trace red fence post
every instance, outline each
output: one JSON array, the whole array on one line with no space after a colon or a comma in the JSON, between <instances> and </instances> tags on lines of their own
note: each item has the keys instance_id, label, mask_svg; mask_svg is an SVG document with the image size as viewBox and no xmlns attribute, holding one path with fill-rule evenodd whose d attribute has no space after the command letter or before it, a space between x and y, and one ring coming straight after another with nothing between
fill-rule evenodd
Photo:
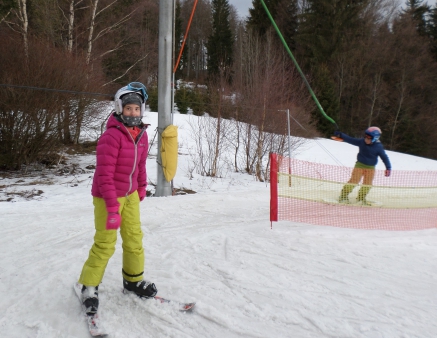
<instances>
[{"instance_id":1,"label":"red fence post","mask_svg":"<svg viewBox=\"0 0 437 338\"><path fill-rule=\"evenodd\" d=\"M271 229L272 227L272 221L278 221L278 157L276 153L270 153L270 213Z\"/></svg>"}]
</instances>

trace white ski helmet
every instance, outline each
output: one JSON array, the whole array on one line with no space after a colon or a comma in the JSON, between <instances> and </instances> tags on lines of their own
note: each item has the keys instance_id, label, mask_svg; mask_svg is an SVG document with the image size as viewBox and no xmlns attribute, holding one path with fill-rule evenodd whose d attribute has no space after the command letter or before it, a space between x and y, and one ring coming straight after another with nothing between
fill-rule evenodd
<instances>
[{"instance_id":1,"label":"white ski helmet","mask_svg":"<svg viewBox=\"0 0 437 338\"><path fill-rule=\"evenodd\" d=\"M123 87L116 92L114 99L114 106L116 114L121 115L123 110L122 101L123 96L129 93L135 93L142 97L142 103L140 107L141 109L141 116L145 116L145 103L148 98L147 89L142 83L138 82L130 82L127 86Z\"/></svg>"}]
</instances>

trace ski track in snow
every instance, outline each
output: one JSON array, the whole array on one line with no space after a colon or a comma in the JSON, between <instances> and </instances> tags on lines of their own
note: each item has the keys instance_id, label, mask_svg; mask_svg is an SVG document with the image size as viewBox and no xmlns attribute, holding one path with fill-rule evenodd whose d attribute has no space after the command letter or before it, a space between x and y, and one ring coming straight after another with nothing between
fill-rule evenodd
<instances>
[{"instance_id":1,"label":"ski track in snow","mask_svg":"<svg viewBox=\"0 0 437 338\"><path fill-rule=\"evenodd\" d=\"M236 174L231 180L219 179L205 183L205 178L199 177L189 180L182 169L175 180L199 193L170 197L148 198L140 205L146 257L145 278L157 283L158 295L174 300L197 303L192 312L184 313L167 304L123 294L121 281L122 249L119 235L115 254L109 262L102 284L99 288L100 316L111 337L326 337L417 338L437 336L437 229L403 232L334 228L287 222L274 223L271 230L269 219L269 187L247 175ZM1 226L0 259L0 337L89 337L73 287L93 241L93 212L89 174L77 175L78 185L62 184L33 187L45 191L40 200L0 203ZM148 160L149 176L156 173L155 160ZM78 159L85 164L93 164L93 155ZM179 168L186 168L182 156Z\"/></svg>"},{"instance_id":2,"label":"ski track in snow","mask_svg":"<svg viewBox=\"0 0 437 338\"><path fill-rule=\"evenodd\" d=\"M109 263L105 277L100 289L101 317L112 337L381 337L433 337L437 331L434 319L436 312L436 269L435 230L416 232L392 232L339 229L281 222L271 230L268 220L268 189L261 184L249 196L246 191L212 193L213 198L203 194L148 199L141 206L146 256L146 277L156 283L160 294L175 300L198 302L192 313L181 313L169 306L123 294L121 282L121 238L117 243L117 250ZM3 235L1 240L2 268L1 288L2 292L0 330L7 337L84 337L87 333L72 287L90 248L93 235L91 197L69 201L73 208L56 199L8 204L8 215L2 222Z\"/></svg>"}]
</instances>

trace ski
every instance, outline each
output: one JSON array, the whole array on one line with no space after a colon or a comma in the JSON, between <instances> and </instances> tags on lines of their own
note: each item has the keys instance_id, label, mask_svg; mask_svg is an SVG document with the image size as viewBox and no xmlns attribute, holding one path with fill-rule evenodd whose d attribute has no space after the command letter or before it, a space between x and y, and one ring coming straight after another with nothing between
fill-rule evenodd
<instances>
[{"instance_id":1,"label":"ski","mask_svg":"<svg viewBox=\"0 0 437 338\"><path fill-rule=\"evenodd\" d=\"M379 207L383 206L383 203L378 201L375 201L367 200L365 205L363 202L359 201L357 201L356 205L372 206Z\"/></svg>"},{"instance_id":2,"label":"ski","mask_svg":"<svg viewBox=\"0 0 437 338\"><path fill-rule=\"evenodd\" d=\"M194 302L189 303L185 303L173 300L172 300L158 296L153 296L155 297L147 298L143 298L141 299L148 300L153 299L157 301L158 303L163 304L167 304L171 306L180 311L184 312L192 310L196 303ZM134 292L123 289L123 293L126 294L131 294L136 295Z\"/></svg>"},{"instance_id":3,"label":"ski","mask_svg":"<svg viewBox=\"0 0 437 338\"><path fill-rule=\"evenodd\" d=\"M341 205L354 206L374 207L382 207L383 205L381 202L377 201L371 201L367 200L365 204L361 201L352 200L352 201L339 202L339 200L326 198L322 198L324 199L321 199L321 202L329 204Z\"/></svg>"},{"instance_id":4,"label":"ski","mask_svg":"<svg viewBox=\"0 0 437 338\"><path fill-rule=\"evenodd\" d=\"M177 306L179 311L188 311L192 310L196 303L194 302L188 303L184 303L167 299L162 297L157 296L153 297L153 298L161 303L174 304Z\"/></svg>"},{"instance_id":5,"label":"ski","mask_svg":"<svg viewBox=\"0 0 437 338\"><path fill-rule=\"evenodd\" d=\"M83 315L85 316L89 331L92 337L107 337L108 335L107 331L104 329L98 316L98 313L94 315L88 316L85 312L85 308L82 302L82 296L81 292L82 288L82 284L76 283L74 285L74 290L81 304Z\"/></svg>"},{"instance_id":6,"label":"ski","mask_svg":"<svg viewBox=\"0 0 437 338\"><path fill-rule=\"evenodd\" d=\"M339 200L335 199L323 198L320 200L325 203L332 204L351 204L351 203L347 201L347 202L340 203Z\"/></svg>"}]
</instances>

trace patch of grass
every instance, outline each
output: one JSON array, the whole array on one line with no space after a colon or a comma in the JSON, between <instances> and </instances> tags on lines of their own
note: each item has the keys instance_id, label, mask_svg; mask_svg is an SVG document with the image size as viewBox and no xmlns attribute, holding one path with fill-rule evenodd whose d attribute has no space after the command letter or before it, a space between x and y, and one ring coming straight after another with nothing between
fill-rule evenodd
<instances>
[{"instance_id":1,"label":"patch of grass","mask_svg":"<svg viewBox=\"0 0 437 338\"><path fill-rule=\"evenodd\" d=\"M55 183L50 180L35 180L37 181L33 181L26 184L27 185L52 185Z\"/></svg>"},{"instance_id":2,"label":"patch of grass","mask_svg":"<svg viewBox=\"0 0 437 338\"><path fill-rule=\"evenodd\" d=\"M92 154L96 151L97 141L94 141L90 142L85 142L80 144L72 145L67 146L66 150L65 151L68 155L87 154Z\"/></svg>"},{"instance_id":3,"label":"patch of grass","mask_svg":"<svg viewBox=\"0 0 437 338\"><path fill-rule=\"evenodd\" d=\"M4 171L0 171L0 178L4 179L9 178L13 176L13 173L8 171L9 172Z\"/></svg>"},{"instance_id":4,"label":"patch of grass","mask_svg":"<svg viewBox=\"0 0 437 338\"><path fill-rule=\"evenodd\" d=\"M191 194L195 194L198 193L190 189L184 188L175 188L174 191L174 195L180 195Z\"/></svg>"},{"instance_id":5,"label":"patch of grass","mask_svg":"<svg viewBox=\"0 0 437 338\"><path fill-rule=\"evenodd\" d=\"M59 164L66 164L66 160L65 157L57 153L53 153L43 156L45 157L41 159L40 158L39 163L49 168L53 167Z\"/></svg>"},{"instance_id":6,"label":"patch of grass","mask_svg":"<svg viewBox=\"0 0 437 338\"><path fill-rule=\"evenodd\" d=\"M26 199L29 200L35 197L37 197L43 194L44 192L41 190L34 189L30 190L26 190L18 192L9 192L5 194L8 196L18 196ZM11 197L6 200L9 201L10 201L14 198L12 197Z\"/></svg>"}]
</instances>

